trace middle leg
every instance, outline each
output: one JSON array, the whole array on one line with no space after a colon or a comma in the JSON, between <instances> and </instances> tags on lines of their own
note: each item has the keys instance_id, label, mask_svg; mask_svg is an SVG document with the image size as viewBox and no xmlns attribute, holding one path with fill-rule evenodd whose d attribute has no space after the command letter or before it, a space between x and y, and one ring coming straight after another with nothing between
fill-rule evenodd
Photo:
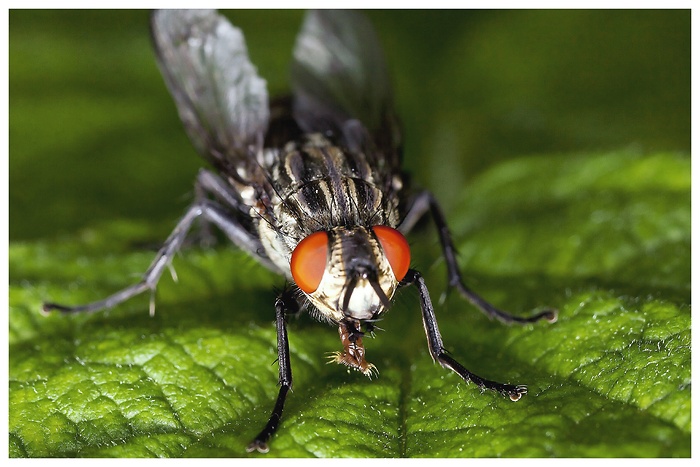
<instances>
[{"instance_id":1,"label":"middle leg","mask_svg":"<svg viewBox=\"0 0 700 467\"><path fill-rule=\"evenodd\" d=\"M548 309L528 317L515 316L494 306L464 284L457 260L457 254L445 218L437 201L430 192L424 191L417 195L399 228L402 233L407 234L424 214L430 212L437 228L448 271L448 285L457 289L461 295L469 301L490 318L495 318L504 323L509 324L514 322L523 324L535 322L543 319L554 323L557 319L557 310Z\"/></svg>"}]
</instances>

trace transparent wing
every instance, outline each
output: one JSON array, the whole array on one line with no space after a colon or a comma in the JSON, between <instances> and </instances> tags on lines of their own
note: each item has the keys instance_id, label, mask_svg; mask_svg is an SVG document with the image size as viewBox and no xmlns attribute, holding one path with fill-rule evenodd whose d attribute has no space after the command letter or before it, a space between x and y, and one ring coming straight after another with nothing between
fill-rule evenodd
<instances>
[{"instance_id":1,"label":"transparent wing","mask_svg":"<svg viewBox=\"0 0 700 467\"><path fill-rule=\"evenodd\" d=\"M308 11L296 42L292 66L292 84L294 96L294 117L305 132L315 131L338 130L350 119L358 119L371 134L374 141L385 149L395 152L400 144L397 124L393 113L390 83L381 47L375 32L368 20L360 12L332 10Z\"/></svg>"},{"instance_id":2,"label":"transparent wing","mask_svg":"<svg viewBox=\"0 0 700 467\"><path fill-rule=\"evenodd\" d=\"M242 32L213 10L157 10L151 18L151 32L158 59L158 63L168 88L175 100L180 117L192 142L201 155L208 159L216 166L229 172L234 168L242 176L241 169L252 168L255 154L262 144L269 118L268 96L265 81L257 75L256 69L250 61Z\"/></svg>"}]
</instances>

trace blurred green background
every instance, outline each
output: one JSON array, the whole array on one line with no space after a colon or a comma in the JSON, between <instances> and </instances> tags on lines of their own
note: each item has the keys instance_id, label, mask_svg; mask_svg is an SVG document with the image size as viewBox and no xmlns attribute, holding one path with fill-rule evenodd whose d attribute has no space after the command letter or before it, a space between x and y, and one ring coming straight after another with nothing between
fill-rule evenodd
<instances>
[{"instance_id":1,"label":"blurred green background","mask_svg":"<svg viewBox=\"0 0 700 467\"><path fill-rule=\"evenodd\" d=\"M569 154L610 149L636 149L644 153L658 150L690 153L690 11L580 11L384 11L368 11L383 43L394 81L396 104L404 125L406 166L418 184L434 190L449 212L456 194L479 172L503 159L535 154L565 157ZM153 59L149 40L147 11L10 11L10 241L36 239L71 233L80 228L119 219L147 219L164 228L158 235L165 235L189 202L192 183L198 167L204 165L187 140ZM286 91L290 51L303 14L299 11L246 11L225 12L245 32L251 57L274 94Z\"/></svg>"}]
</instances>

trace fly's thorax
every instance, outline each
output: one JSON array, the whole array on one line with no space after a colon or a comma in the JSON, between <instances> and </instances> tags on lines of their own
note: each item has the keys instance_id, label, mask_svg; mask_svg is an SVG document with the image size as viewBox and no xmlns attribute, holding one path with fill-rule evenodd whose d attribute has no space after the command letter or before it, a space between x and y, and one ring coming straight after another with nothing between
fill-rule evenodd
<instances>
[{"instance_id":1,"label":"fly's thorax","mask_svg":"<svg viewBox=\"0 0 700 467\"><path fill-rule=\"evenodd\" d=\"M376 163L376 157L362 152L350 151L336 146L321 134L310 134L297 141L293 141L278 149L264 149L257 161L269 172L269 176L257 183L254 191L235 188L245 203L251 206L250 215L257 227L264 253L287 278L292 278L289 266L292 253L299 242L316 231L330 231L344 226L351 231L357 226L378 225L396 226L399 222L398 195L402 185L386 181L392 178Z\"/></svg>"},{"instance_id":2,"label":"fly's thorax","mask_svg":"<svg viewBox=\"0 0 700 467\"><path fill-rule=\"evenodd\" d=\"M379 224L396 226L399 222L398 193L403 186L393 183L394 174L381 164L373 152L354 151L338 146L322 134L306 134L301 140L290 142L281 149L263 151L262 163L270 175L264 184L269 202L267 216L282 234L296 238L303 232L307 234L322 229L326 230L339 226L357 226ZM299 224L298 229L288 228L289 222Z\"/></svg>"},{"instance_id":3,"label":"fly's thorax","mask_svg":"<svg viewBox=\"0 0 700 467\"><path fill-rule=\"evenodd\" d=\"M372 230L364 227L337 227L327 232L328 236L328 251L326 267L319 285L314 292L305 294L325 319L335 322L348 318L359 320L373 319L385 311L389 300L393 297L398 284L388 260Z\"/></svg>"}]
</instances>

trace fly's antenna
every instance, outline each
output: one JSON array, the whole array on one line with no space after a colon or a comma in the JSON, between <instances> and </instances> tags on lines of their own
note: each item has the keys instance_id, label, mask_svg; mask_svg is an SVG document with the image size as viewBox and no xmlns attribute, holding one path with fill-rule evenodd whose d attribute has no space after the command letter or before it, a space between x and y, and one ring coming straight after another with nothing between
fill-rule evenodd
<instances>
[{"instance_id":1,"label":"fly's antenna","mask_svg":"<svg viewBox=\"0 0 700 467\"><path fill-rule=\"evenodd\" d=\"M391 307L391 302L385 293L382 289L377 279L373 278L374 279L370 279L370 284L379 298L383 305L387 308Z\"/></svg>"},{"instance_id":2,"label":"fly's antenna","mask_svg":"<svg viewBox=\"0 0 700 467\"><path fill-rule=\"evenodd\" d=\"M348 278L346 282L344 295L343 300L341 307L341 311L345 314L348 309L350 299L355 287L357 284L359 275L354 271Z\"/></svg>"}]
</instances>

